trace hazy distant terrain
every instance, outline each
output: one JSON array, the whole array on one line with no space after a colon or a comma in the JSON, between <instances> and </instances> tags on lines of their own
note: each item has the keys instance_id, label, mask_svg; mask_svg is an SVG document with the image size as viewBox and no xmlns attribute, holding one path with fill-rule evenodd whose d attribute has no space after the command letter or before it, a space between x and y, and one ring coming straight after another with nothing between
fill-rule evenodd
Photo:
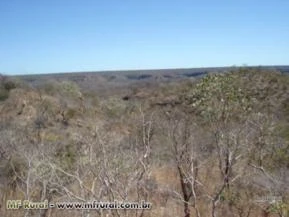
<instances>
[{"instance_id":1,"label":"hazy distant terrain","mask_svg":"<svg viewBox=\"0 0 289 217\"><path fill-rule=\"evenodd\" d=\"M85 90L98 90L103 91L108 89L111 87L117 89L121 89L122 87L133 86L143 86L153 84L163 83L184 80L188 78L194 79L205 76L209 73L215 73L228 71L233 70L238 68L236 67L217 67L213 68L202 68L180 69L169 69L147 70L114 71L85 72L81 72L52 74L30 75L16 76L31 84L34 86L41 85L41 84L50 80L54 80L61 81L66 80L73 81ZM260 67L248 67L251 68L255 68L275 70L284 73L289 73L289 66L264 66Z\"/></svg>"}]
</instances>

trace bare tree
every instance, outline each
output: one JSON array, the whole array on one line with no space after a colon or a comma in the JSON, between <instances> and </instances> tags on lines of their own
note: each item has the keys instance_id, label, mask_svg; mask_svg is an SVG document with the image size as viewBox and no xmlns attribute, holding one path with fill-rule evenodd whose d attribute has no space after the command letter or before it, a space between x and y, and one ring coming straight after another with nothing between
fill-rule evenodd
<instances>
[{"instance_id":1,"label":"bare tree","mask_svg":"<svg viewBox=\"0 0 289 217\"><path fill-rule=\"evenodd\" d=\"M94 130L89 134L79 133L76 143L79 151L76 156L72 168L64 168L61 164L57 163L53 157L49 159L49 164L52 171L54 171L54 179L49 183L57 189L58 193L68 198L82 202L98 201L102 201L106 200L111 202L118 201L136 201L147 200L149 195L146 186L146 182L150 173L151 143L153 132L153 119L152 115L147 115L141 108L133 121L135 127L132 131L131 135L120 135L116 132L107 130L110 126L109 121L99 128L95 126ZM123 211L116 209L104 211L116 217L125 216L132 216L132 211ZM144 216L144 210L135 209L134 216L139 217ZM82 210L82 217L89 217L94 215L88 210ZM98 210L97 215L104 216L103 210Z\"/></svg>"},{"instance_id":2,"label":"bare tree","mask_svg":"<svg viewBox=\"0 0 289 217\"><path fill-rule=\"evenodd\" d=\"M168 142L171 145L172 157L177 170L180 184L180 188L181 194L177 193L183 203L184 217L191 217L191 208L193 208L197 217L200 217L201 215L198 204L199 203L200 189L199 171L200 167L205 163L200 157L201 154L200 149L201 145L201 141L197 135L200 131L192 118L180 110L173 110L169 111L164 111L166 120L163 127L167 136Z\"/></svg>"}]
</instances>

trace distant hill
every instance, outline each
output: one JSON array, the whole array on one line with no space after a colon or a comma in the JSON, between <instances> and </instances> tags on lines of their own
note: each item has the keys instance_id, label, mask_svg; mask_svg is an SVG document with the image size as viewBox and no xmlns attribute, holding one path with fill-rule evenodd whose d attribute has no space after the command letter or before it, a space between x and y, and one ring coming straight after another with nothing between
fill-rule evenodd
<instances>
[{"instance_id":1,"label":"distant hill","mask_svg":"<svg viewBox=\"0 0 289 217\"><path fill-rule=\"evenodd\" d=\"M141 70L113 71L101 71L79 72L70 72L62 73L44 74L22 75L14 76L28 83L33 86L41 85L49 80L64 81L70 81L74 82L78 85L84 90L101 92L108 89L114 89L116 92L123 89L123 87L137 87L150 85L154 85L160 83L164 83L183 80L188 78L193 79L207 75L209 73L216 73L230 71L235 70L240 67L207 67L205 68L197 68L163 69ZM289 66L255 66L253 67L241 67L244 68L252 68L265 70L278 71L282 73L289 73Z\"/></svg>"}]
</instances>

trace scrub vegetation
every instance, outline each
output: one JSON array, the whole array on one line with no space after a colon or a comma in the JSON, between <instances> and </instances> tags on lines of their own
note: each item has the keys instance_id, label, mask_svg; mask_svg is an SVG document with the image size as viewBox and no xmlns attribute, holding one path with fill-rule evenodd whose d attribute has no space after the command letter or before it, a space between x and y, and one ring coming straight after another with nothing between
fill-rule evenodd
<instances>
[{"instance_id":1,"label":"scrub vegetation","mask_svg":"<svg viewBox=\"0 0 289 217\"><path fill-rule=\"evenodd\" d=\"M219 72L208 72L197 77L185 77L172 80L167 76L165 81L146 75L136 74L133 78L136 83L123 81L126 85L118 84L109 79L109 85L104 86L83 85L90 77L78 79L59 80L57 76L46 79L34 78L29 81L28 77L20 78L0 76L0 216L7 217L79 217L234 217L289 217L289 76L271 69L251 68L242 67ZM6 200L21 200L58 202L63 201L147 201L152 203L152 210L59 210L55 209L39 210L6 210ZM142 79L154 79L144 83Z\"/></svg>"}]
</instances>

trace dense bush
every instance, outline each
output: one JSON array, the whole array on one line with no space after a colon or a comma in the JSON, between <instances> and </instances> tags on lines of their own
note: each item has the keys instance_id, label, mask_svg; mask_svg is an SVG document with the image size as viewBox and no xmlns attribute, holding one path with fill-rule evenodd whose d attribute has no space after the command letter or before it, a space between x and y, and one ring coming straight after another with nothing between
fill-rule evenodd
<instances>
[{"instance_id":1,"label":"dense bush","mask_svg":"<svg viewBox=\"0 0 289 217\"><path fill-rule=\"evenodd\" d=\"M9 91L16 88L17 86L16 82L11 79L11 78L1 75L0 76L0 101L2 101L6 100L9 96Z\"/></svg>"},{"instance_id":2,"label":"dense bush","mask_svg":"<svg viewBox=\"0 0 289 217\"><path fill-rule=\"evenodd\" d=\"M9 96L9 91L5 90L7 89L1 88L0 89L0 101L2 101L6 100Z\"/></svg>"}]
</instances>

